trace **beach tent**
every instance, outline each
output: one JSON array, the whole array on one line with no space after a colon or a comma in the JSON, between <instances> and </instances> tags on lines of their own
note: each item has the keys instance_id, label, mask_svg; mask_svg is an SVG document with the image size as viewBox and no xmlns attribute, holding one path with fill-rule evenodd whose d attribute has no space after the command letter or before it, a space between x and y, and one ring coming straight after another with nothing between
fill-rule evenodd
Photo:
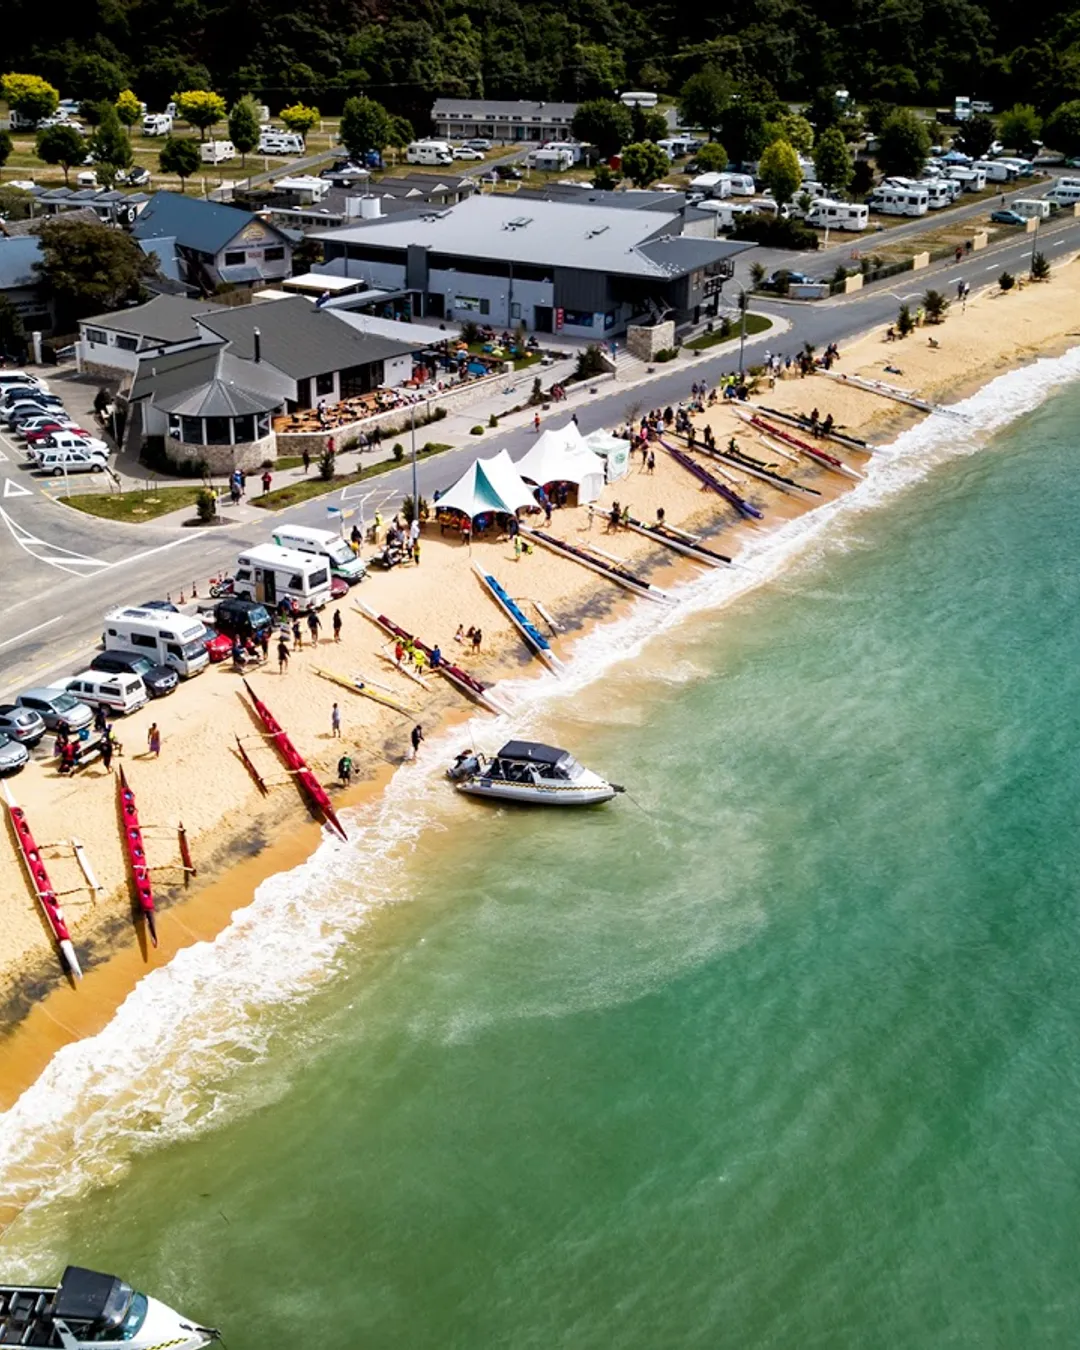
<instances>
[{"instance_id":1,"label":"beach tent","mask_svg":"<svg viewBox=\"0 0 1080 1350\"><path fill-rule=\"evenodd\" d=\"M522 480L505 449L491 459L475 461L452 487L442 494L435 505L437 510L450 510L458 512L472 520L481 515L492 513L514 515L519 509L537 506L533 490Z\"/></svg>"},{"instance_id":2,"label":"beach tent","mask_svg":"<svg viewBox=\"0 0 1080 1350\"><path fill-rule=\"evenodd\" d=\"M606 480L610 483L624 477L629 471L630 442L626 439L614 436L600 428L586 437L584 442L588 449L603 459L606 466Z\"/></svg>"},{"instance_id":3,"label":"beach tent","mask_svg":"<svg viewBox=\"0 0 1080 1350\"><path fill-rule=\"evenodd\" d=\"M515 467L522 477L541 486L556 482L566 482L576 486L578 504L597 500L602 492L605 480L604 461L589 448L573 421L560 428L544 432Z\"/></svg>"}]
</instances>

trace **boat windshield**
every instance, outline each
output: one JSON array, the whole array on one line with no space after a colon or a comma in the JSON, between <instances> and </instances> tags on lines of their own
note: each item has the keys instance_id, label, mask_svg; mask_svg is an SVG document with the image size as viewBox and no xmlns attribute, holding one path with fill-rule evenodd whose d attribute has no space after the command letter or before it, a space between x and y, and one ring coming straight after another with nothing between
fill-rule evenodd
<instances>
[{"instance_id":1,"label":"boat windshield","mask_svg":"<svg viewBox=\"0 0 1080 1350\"><path fill-rule=\"evenodd\" d=\"M132 1298L119 1333L119 1339L126 1341L134 1339L142 1328L148 1312L148 1297L140 1292L135 1292Z\"/></svg>"}]
</instances>

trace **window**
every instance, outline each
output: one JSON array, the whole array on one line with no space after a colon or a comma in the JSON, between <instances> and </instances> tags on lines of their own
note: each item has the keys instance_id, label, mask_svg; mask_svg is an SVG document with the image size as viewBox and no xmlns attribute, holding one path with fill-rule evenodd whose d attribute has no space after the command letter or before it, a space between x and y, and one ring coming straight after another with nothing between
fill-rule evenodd
<instances>
[{"instance_id":1,"label":"window","mask_svg":"<svg viewBox=\"0 0 1080 1350\"><path fill-rule=\"evenodd\" d=\"M166 643L166 651L168 655L175 657L179 659L181 656L181 650L179 644L174 642Z\"/></svg>"},{"instance_id":2,"label":"window","mask_svg":"<svg viewBox=\"0 0 1080 1350\"><path fill-rule=\"evenodd\" d=\"M157 641L155 637L142 634L133 633L130 639L133 646L147 648L156 651L157 645Z\"/></svg>"},{"instance_id":3,"label":"window","mask_svg":"<svg viewBox=\"0 0 1080 1350\"><path fill-rule=\"evenodd\" d=\"M522 309L520 303L515 302L511 304L510 311L510 316L512 320L520 320L522 315Z\"/></svg>"},{"instance_id":4,"label":"window","mask_svg":"<svg viewBox=\"0 0 1080 1350\"><path fill-rule=\"evenodd\" d=\"M315 384L316 396L333 394L335 381L333 373L317 374Z\"/></svg>"},{"instance_id":5,"label":"window","mask_svg":"<svg viewBox=\"0 0 1080 1350\"><path fill-rule=\"evenodd\" d=\"M87 341L99 345L108 345L108 333L103 330L88 327L85 331Z\"/></svg>"},{"instance_id":6,"label":"window","mask_svg":"<svg viewBox=\"0 0 1080 1350\"><path fill-rule=\"evenodd\" d=\"M594 314L591 312L586 312L566 310L563 321L565 326L586 327L591 328L594 323Z\"/></svg>"},{"instance_id":7,"label":"window","mask_svg":"<svg viewBox=\"0 0 1080 1350\"><path fill-rule=\"evenodd\" d=\"M255 441L255 418L251 415L242 415L233 418L234 438L235 443L250 442Z\"/></svg>"},{"instance_id":8,"label":"window","mask_svg":"<svg viewBox=\"0 0 1080 1350\"><path fill-rule=\"evenodd\" d=\"M182 434L181 438L186 444L203 445L203 423L201 418L181 417Z\"/></svg>"},{"instance_id":9,"label":"window","mask_svg":"<svg viewBox=\"0 0 1080 1350\"><path fill-rule=\"evenodd\" d=\"M285 250L283 246L268 247L264 251L264 261L271 262L283 261L285 258Z\"/></svg>"},{"instance_id":10,"label":"window","mask_svg":"<svg viewBox=\"0 0 1080 1350\"><path fill-rule=\"evenodd\" d=\"M205 419L206 433L206 444L211 445L226 445L231 443L231 419L227 417L209 417Z\"/></svg>"},{"instance_id":11,"label":"window","mask_svg":"<svg viewBox=\"0 0 1080 1350\"><path fill-rule=\"evenodd\" d=\"M169 414L168 421L168 433L171 438L176 439L181 439L181 418L175 414Z\"/></svg>"},{"instance_id":12,"label":"window","mask_svg":"<svg viewBox=\"0 0 1080 1350\"><path fill-rule=\"evenodd\" d=\"M490 301L486 298L480 298L480 313L484 315L490 315Z\"/></svg>"},{"instance_id":13,"label":"window","mask_svg":"<svg viewBox=\"0 0 1080 1350\"><path fill-rule=\"evenodd\" d=\"M242 250L225 251L224 260L224 266L234 266L246 264L246 251Z\"/></svg>"},{"instance_id":14,"label":"window","mask_svg":"<svg viewBox=\"0 0 1080 1350\"><path fill-rule=\"evenodd\" d=\"M299 592L303 592L303 577L299 574L294 574L289 577L288 589Z\"/></svg>"},{"instance_id":15,"label":"window","mask_svg":"<svg viewBox=\"0 0 1080 1350\"><path fill-rule=\"evenodd\" d=\"M138 350L138 340L134 338L124 335L117 335L115 344L118 349L133 352Z\"/></svg>"},{"instance_id":16,"label":"window","mask_svg":"<svg viewBox=\"0 0 1080 1350\"><path fill-rule=\"evenodd\" d=\"M259 414L257 418L257 438L262 439L270 434L271 424L271 419L269 414Z\"/></svg>"}]
</instances>

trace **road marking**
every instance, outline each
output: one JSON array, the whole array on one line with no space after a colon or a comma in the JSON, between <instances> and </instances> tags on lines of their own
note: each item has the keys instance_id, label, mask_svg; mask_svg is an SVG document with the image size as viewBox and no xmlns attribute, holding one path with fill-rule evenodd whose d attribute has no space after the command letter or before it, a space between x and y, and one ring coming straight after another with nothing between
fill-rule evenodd
<instances>
[{"instance_id":1,"label":"road marking","mask_svg":"<svg viewBox=\"0 0 1080 1350\"><path fill-rule=\"evenodd\" d=\"M14 521L4 509L0 507L0 517L7 526L14 540L29 556L73 575L85 575L87 568L105 569L111 565L107 561L90 557L61 547L39 538Z\"/></svg>"},{"instance_id":2,"label":"road marking","mask_svg":"<svg viewBox=\"0 0 1080 1350\"><path fill-rule=\"evenodd\" d=\"M65 616L58 615L36 626L0 643L0 650L26 638L57 622Z\"/></svg>"},{"instance_id":3,"label":"road marking","mask_svg":"<svg viewBox=\"0 0 1080 1350\"><path fill-rule=\"evenodd\" d=\"M993 271L997 270L997 264L992 264L988 267L984 268L984 271Z\"/></svg>"},{"instance_id":4,"label":"road marking","mask_svg":"<svg viewBox=\"0 0 1080 1350\"><path fill-rule=\"evenodd\" d=\"M1053 243L1052 247L1058 248L1066 246L1067 240L1061 240Z\"/></svg>"},{"instance_id":5,"label":"road marking","mask_svg":"<svg viewBox=\"0 0 1080 1350\"><path fill-rule=\"evenodd\" d=\"M33 496L32 490L10 479L4 479L3 498L26 496Z\"/></svg>"},{"instance_id":6,"label":"road marking","mask_svg":"<svg viewBox=\"0 0 1080 1350\"><path fill-rule=\"evenodd\" d=\"M124 566L136 561L140 561L153 555L167 551L193 541L200 536L196 533L170 542L160 546L149 549L110 563L105 563L104 566L110 568L116 568Z\"/></svg>"}]
</instances>

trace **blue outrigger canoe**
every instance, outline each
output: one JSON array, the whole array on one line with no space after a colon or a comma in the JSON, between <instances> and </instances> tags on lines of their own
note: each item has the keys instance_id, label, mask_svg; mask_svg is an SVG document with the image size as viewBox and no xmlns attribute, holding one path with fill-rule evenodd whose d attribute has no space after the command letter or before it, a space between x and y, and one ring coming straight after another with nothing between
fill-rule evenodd
<instances>
[{"instance_id":1,"label":"blue outrigger canoe","mask_svg":"<svg viewBox=\"0 0 1080 1350\"><path fill-rule=\"evenodd\" d=\"M518 630L529 647L551 670L557 673L562 669L562 663L552 650L549 641L528 618L493 575L485 573L478 563L474 563L473 567L478 577Z\"/></svg>"}]
</instances>

